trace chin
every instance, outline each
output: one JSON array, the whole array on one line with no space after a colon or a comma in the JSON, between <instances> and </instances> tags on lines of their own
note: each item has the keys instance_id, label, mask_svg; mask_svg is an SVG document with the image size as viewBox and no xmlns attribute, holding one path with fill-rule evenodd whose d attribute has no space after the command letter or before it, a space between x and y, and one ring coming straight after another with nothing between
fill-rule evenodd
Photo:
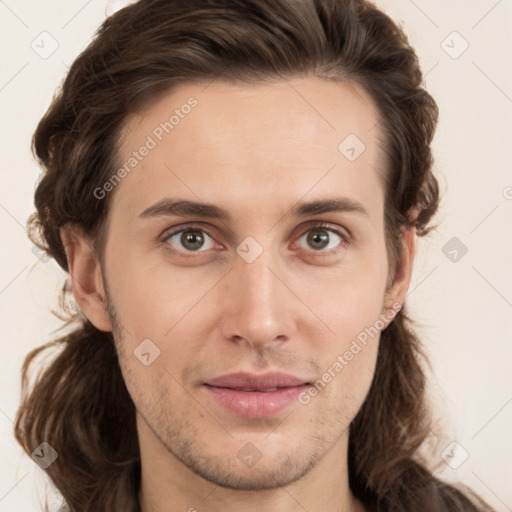
<instances>
[{"instance_id":1,"label":"chin","mask_svg":"<svg viewBox=\"0 0 512 512\"><path fill-rule=\"evenodd\" d=\"M315 464L311 464L299 470L291 471L287 465L281 465L277 468L261 467L259 469L253 468L248 468L244 471L230 472L223 472L221 467L213 471L205 471L197 472L201 477L221 487L228 489L244 491L260 491L271 490L281 488L291 484L301 479Z\"/></svg>"}]
</instances>

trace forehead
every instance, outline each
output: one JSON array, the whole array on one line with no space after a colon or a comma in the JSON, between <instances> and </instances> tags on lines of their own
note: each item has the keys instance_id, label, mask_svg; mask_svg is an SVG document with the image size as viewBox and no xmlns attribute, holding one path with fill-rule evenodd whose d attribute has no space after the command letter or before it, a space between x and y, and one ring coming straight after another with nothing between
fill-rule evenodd
<instances>
[{"instance_id":1,"label":"forehead","mask_svg":"<svg viewBox=\"0 0 512 512\"><path fill-rule=\"evenodd\" d=\"M288 201L296 201L308 195L309 200L335 191L364 203L372 203L377 216L383 199L373 197L381 188L382 159L378 136L378 112L373 101L361 87L351 82L334 83L312 78L298 78L293 80L247 85L235 85L224 82L185 84L162 96L148 108L126 119L117 162L126 169L122 182L116 186L114 204L138 213L163 197L181 197L219 204L241 215L248 214L254 206L263 204L289 206Z\"/></svg>"}]
</instances>

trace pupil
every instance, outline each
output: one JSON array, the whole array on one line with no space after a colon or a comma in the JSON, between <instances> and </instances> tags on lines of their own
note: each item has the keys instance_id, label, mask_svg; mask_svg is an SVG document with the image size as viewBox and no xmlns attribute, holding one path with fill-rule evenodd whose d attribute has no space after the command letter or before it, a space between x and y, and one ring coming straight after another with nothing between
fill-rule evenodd
<instances>
[{"instance_id":1,"label":"pupil","mask_svg":"<svg viewBox=\"0 0 512 512\"><path fill-rule=\"evenodd\" d=\"M325 231L318 231L314 232L311 232L308 238L308 240L315 249L321 249L327 246L328 244L328 237L329 239L328 233L327 235ZM324 233L319 235L318 233ZM318 246L318 241L319 243L320 246Z\"/></svg>"},{"instance_id":2,"label":"pupil","mask_svg":"<svg viewBox=\"0 0 512 512\"><path fill-rule=\"evenodd\" d=\"M199 249L203 244L204 241L202 236L196 231L194 232L188 232L182 234L182 242L183 246L195 250Z\"/></svg>"}]
</instances>

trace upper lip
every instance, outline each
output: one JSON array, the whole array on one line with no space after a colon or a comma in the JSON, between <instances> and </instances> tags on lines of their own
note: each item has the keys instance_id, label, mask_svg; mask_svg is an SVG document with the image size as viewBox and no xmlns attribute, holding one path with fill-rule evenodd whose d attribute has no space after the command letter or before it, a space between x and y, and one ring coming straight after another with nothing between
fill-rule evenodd
<instances>
[{"instance_id":1,"label":"upper lip","mask_svg":"<svg viewBox=\"0 0 512 512\"><path fill-rule=\"evenodd\" d=\"M298 377L288 374L277 372L271 372L259 375L241 372L224 375L207 381L205 384L216 387L222 387L235 389L258 390L296 386L307 384L307 381Z\"/></svg>"}]
</instances>

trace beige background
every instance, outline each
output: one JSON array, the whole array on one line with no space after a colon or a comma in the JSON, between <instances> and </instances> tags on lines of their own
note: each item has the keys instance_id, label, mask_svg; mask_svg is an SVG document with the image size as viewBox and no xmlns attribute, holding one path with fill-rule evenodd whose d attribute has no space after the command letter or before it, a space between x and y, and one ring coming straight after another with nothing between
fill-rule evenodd
<instances>
[{"instance_id":1,"label":"beige background","mask_svg":"<svg viewBox=\"0 0 512 512\"><path fill-rule=\"evenodd\" d=\"M440 437L440 448L436 458L443 478L463 482L484 496L499 511L512 511L512 444L509 439L512 425L511 345L512 335L512 273L510 269L512 213L512 73L510 64L512 17L512 0L381 0L376 3L394 19L402 23L420 57L427 87L439 104L441 116L435 142L436 170L445 194L439 217L442 226L426 240L422 240L407 301L422 326L421 333L433 365L431 393L437 416L443 422L446 438L436 429L432 435ZM88 42L108 9L113 10L120 2L64 0L0 0L1 67L0 71L1 151L0 223L3 231L0 270L0 314L2 338L0 360L0 511L31 512L41 510L38 497L45 491L45 474L17 446L13 436L13 420L19 401L20 368L26 352L50 339L59 322L47 310L53 305L63 275L54 261L42 262L34 254L25 230L26 219L33 210L32 197L39 170L29 151L31 135L69 65ZM455 236L469 251L454 262L453 247L442 248ZM40 53L52 50L58 44L50 56Z\"/></svg>"}]
</instances>

